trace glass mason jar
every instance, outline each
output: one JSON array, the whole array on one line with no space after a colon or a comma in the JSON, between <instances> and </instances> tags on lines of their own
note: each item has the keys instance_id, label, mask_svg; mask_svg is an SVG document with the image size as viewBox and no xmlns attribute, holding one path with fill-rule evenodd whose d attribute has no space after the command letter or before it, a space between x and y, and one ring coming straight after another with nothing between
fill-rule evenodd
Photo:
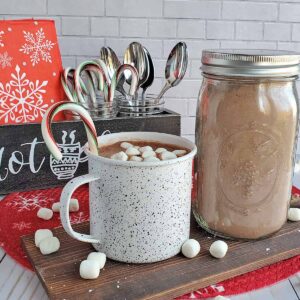
<instances>
[{"instance_id":1,"label":"glass mason jar","mask_svg":"<svg viewBox=\"0 0 300 300\"><path fill-rule=\"evenodd\" d=\"M209 232L225 238L254 239L265 237L279 230L286 221L290 202L296 140L298 129L298 99L295 82L299 73L299 56L293 53L232 51L203 51L202 60L203 83L199 95L196 123L196 142L198 149L197 166L197 196L193 203L193 211L196 219L200 226Z\"/></svg>"}]
</instances>

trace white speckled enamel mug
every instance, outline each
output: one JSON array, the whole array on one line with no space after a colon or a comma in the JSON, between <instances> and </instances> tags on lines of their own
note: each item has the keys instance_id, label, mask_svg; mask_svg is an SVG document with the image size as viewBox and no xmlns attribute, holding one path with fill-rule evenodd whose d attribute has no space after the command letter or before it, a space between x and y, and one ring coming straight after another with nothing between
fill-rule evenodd
<instances>
[{"instance_id":1,"label":"white speckled enamel mug","mask_svg":"<svg viewBox=\"0 0 300 300\"><path fill-rule=\"evenodd\" d=\"M61 197L61 220L64 228L69 235L78 240L91 243L97 251L104 252L108 258L129 263L147 263L159 261L169 258L179 253L183 242L189 238L191 202L192 174L193 159L196 153L196 145L184 138L168 134L149 132L128 132L104 135L99 138L99 146L112 144L119 141L133 141L141 140L176 145L179 149L183 147L191 150L188 154L177 159L155 162L144 162L118 161L92 154L86 147L85 151L88 157L89 169L89 174L72 179L64 188ZM90 219L90 235L81 234L74 231L71 226L69 216L69 202L74 191L84 183L89 183Z\"/></svg>"}]
</instances>

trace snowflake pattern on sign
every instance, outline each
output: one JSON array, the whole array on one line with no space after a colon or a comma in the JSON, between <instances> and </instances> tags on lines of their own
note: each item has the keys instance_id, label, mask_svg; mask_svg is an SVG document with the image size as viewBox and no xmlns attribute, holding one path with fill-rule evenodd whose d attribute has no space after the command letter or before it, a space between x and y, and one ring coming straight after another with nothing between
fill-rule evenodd
<instances>
[{"instance_id":1,"label":"snowflake pattern on sign","mask_svg":"<svg viewBox=\"0 0 300 300\"><path fill-rule=\"evenodd\" d=\"M11 67L11 65L12 57L9 56L7 51L2 54L0 52L0 64L3 70L4 69L7 67Z\"/></svg>"},{"instance_id":2,"label":"snowflake pattern on sign","mask_svg":"<svg viewBox=\"0 0 300 300\"><path fill-rule=\"evenodd\" d=\"M4 31L0 31L0 47L4 47L3 39Z\"/></svg>"},{"instance_id":3,"label":"snowflake pattern on sign","mask_svg":"<svg viewBox=\"0 0 300 300\"><path fill-rule=\"evenodd\" d=\"M29 222L19 221L21 222L16 222L12 224L12 228L15 229L20 230L18 231L22 231L22 230L31 228L31 223Z\"/></svg>"},{"instance_id":4,"label":"snowflake pattern on sign","mask_svg":"<svg viewBox=\"0 0 300 300\"><path fill-rule=\"evenodd\" d=\"M37 80L34 82L26 78L26 73L22 73L20 68L17 64L15 69L16 73L11 74L12 79L4 85L4 84L0 82L0 120L3 119L5 123L9 123L10 120L16 123L29 122L35 121L38 117L43 116L45 112L48 107L48 104L44 104L43 94L47 93L45 89L49 81L41 81Z\"/></svg>"},{"instance_id":5,"label":"snowflake pattern on sign","mask_svg":"<svg viewBox=\"0 0 300 300\"><path fill-rule=\"evenodd\" d=\"M33 66L34 66L40 62L40 60L47 62L52 63L52 60L50 52L53 47L56 44L49 40L44 40L46 39L45 34L42 27L34 34L30 32L23 31L25 40L27 42L18 50L21 52L25 54L30 55L30 59Z\"/></svg>"},{"instance_id":6,"label":"snowflake pattern on sign","mask_svg":"<svg viewBox=\"0 0 300 300\"><path fill-rule=\"evenodd\" d=\"M49 200L51 200L51 199L44 196L40 193L31 197L25 197L21 195L7 203L6 204L6 205L15 209L19 212L25 211L29 211L34 209L38 209L46 206Z\"/></svg>"}]
</instances>

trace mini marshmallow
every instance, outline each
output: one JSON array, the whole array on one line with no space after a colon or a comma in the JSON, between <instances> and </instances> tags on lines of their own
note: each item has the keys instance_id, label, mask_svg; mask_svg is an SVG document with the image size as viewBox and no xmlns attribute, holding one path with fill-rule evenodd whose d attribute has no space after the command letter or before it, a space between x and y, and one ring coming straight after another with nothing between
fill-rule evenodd
<instances>
[{"instance_id":1,"label":"mini marshmallow","mask_svg":"<svg viewBox=\"0 0 300 300\"><path fill-rule=\"evenodd\" d=\"M140 146L139 151L142 153L146 151L153 151L153 148L150 146L143 146L145 147L141 147Z\"/></svg>"},{"instance_id":2,"label":"mini marshmallow","mask_svg":"<svg viewBox=\"0 0 300 300\"><path fill-rule=\"evenodd\" d=\"M176 154L172 153L174 152L164 151L166 152L163 152L160 154L161 160L168 160L177 158Z\"/></svg>"},{"instance_id":3,"label":"mini marshmallow","mask_svg":"<svg viewBox=\"0 0 300 300\"><path fill-rule=\"evenodd\" d=\"M135 149L139 150L140 148L140 146L134 146Z\"/></svg>"},{"instance_id":4,"label":"mini marshmallow","mask_svg":"<svg viewBox=\"0 0 300 300\"><path fill-rule=\"evenodd\" d=\"M54 203L53 203L52 207L52 211L55 212L60 212L60 206L61 208L60 202L56 202Z\"/></svg>"},{"instance_id":5,"label":"mini marshmallow","mask_svg":"<svg viewBox=\"0 0 300 300\"><path fill-rule=\"evenodd\" d=\"M177 157L181 157L185 155L187 152L186 150L174 150L173 152Z\"/></svg>"},{"instance_id":6,"label":"mini marshmallow","mask_svg":"<svg viewBox=\"0 0 300 300\"><path fill-rule=\"evenodd\" d=\"M53 237L53 234L51 230L47 229L38 229L35 233L35 243L36 247L40 247L39 246L42 240L47 239L45 238Z\"/></svg>"},{"instance_id":7,"label":"mini marshmallow","mask_svg":"<svg viewBox=\"0 0 300 300\"><path fill-rule=\"evenodd\" d=\"M60 243L57 237L49 237L47 238L42 240L39 245L40 250L43 255L47 255L58 251L60 247Z\"/></svg>"},{"instance_id":8,"label":"mini marshmallow","mask_svg":"<svg viewBox=\"0 0 300 300\"><path fill-rule=\"evenodd\" d=\"M71 212L75 212L79 211L79 203L77 199L73 198L70 201L69 207L69 211ZM55 212L60 212L60 206L61 208L60 202L56 202L54 203L53 203L52 207L52 211Z\"/></svg>"},{"instance_id":9,"label":"mini marshmallow","mask_svg":"<svg viewBox=\"0 0 300 300\"><path fill-rule=\"evenodd\" d=\"M149 150L142 152L142 156L144 159L148 157L156 157L156 153L152 150Z\"/></svg>"},{"instance_id":10,"label":"mini marshmallow","mask_svg":"<svg viewBox=\"0 0 300 300\"><path fill-rule=\"evenodd\" d=\"M164 148L158 148L154 151L158 154L159 154L166 151L168 150Z\"/></svg>"},{"instance_id":11,"label":"mini marshmallow","mask_svg":"<svg viewBox=\"0 0 300 300\"><path fill-rule=\"evenodd\" d=\"M298 208L289 208L288 213L288 220L291 221L295 221L293 222L300 221L300 209Z\"/></svg>"},{"instance_id":12,"label":"mini marshmallow","mask_svg":"<svg viewBox=\"0 0 300 300\"><path fill-rule=\"evenodd\" d=\"M40 208L37 213L37 216L42 219L46 220L50 220L53 216L53 211L51 209L45 208Z\"/></svg>"},{"instance_id":13,"label":"mini marshmallow","mask_svg":"<svg viewBox=\"0 0 300 300\"><path fill-rule=\"evenodd\" d=\"M130 143L126 142L123 142L120 144L121 148L126 149L133 147L134 146Z\"/></svg>"},{"instance_id":14,"label":"mini marshmallow","mask_svg":"<svg viewBox=\"0 0 300 300\"><path fill-rule=\"evenodd\" d=\"M99 277L100 271L99 264L97 261L91 260L85 260L80 263L80 277L84 279L95 279Z\"/></svg>"},{"instance_id":15,"label":"mini marshmallow","mask_svg":"<svg viewBox=\"0 0 300 300\"><path fill-rule=\"evenodd\" d=\"M71 212L75 212L79 211L79 203L77 199L75 198L71 198L69 206L69 211Z\"/></svg>"},{"instance_id":16,"label":"mini marshmallow","mask_svg":"<svg viewBox=\"0 0 300 300\"><path fill-rule=\"evenodd\" d=\"M125 153L129 156L133 156L140 155L140 151L137 149L133 147L131 147L127 149Z\"/></svg>"},{"instance_id":17,"label":"mini marshmallow","mask_svg":"<svg viewBox=\"0 0 300 300\"><path fill-rule=\"evenodd\" d=\"M220 240L216 240L218 241L213 242L210 247L209 251L212 256L216 258L223 258L226 254L228 250L228 246L226 242Z\"/></svg>"},{"instance_id":18,"label":"mini marshmallow","mask_svg":"<svg viewBox=\"0 0 300 300\"><path fill-rule=\"evenodd\" d=\"M99 264L99 268L101 269L105 266L106 260L106 255L104 253L98 252L92 252L88 255L87 260L90 260L95 261Z\"/></svg>"},{"instance_id":19,"label":"mini marshmallow","mask_svg":"<svg viewBox=\"0 0 300 300\"><path fill-rule=\"evenodd\" d=\"M200 245L198 241L194 239L188 239L182 246L181 250L183 255L188 258L192 258L196 256L197 256L200 251Z\"/></svg>"},{"instance_id":20,"label":"mini marshmallow","mask_svg":"<svg viewBox=\"0 0 300 300\"><path fill-rule=\"evenodd\" d=\"M125 161L129 160L128 159L128 157L125 152L121 151L122 152L119 152L111 156L111 159Z\"/></svg>"},{"instance_id":21,"label":"mini marshmallow","mask_svg":"<svg viewBox=\"0 0 300 300\"><path fill-rule=\"evenodd\" d=\"M160 161L160 159L156 157L152 156L148 157L147 156L144 160L144 162L156 162Z\"/></svg>"},{"instance_id":22,"label":"mini marshmallow","mask_svg":"<svg viewBox=\"0 0 300 300\"><path fill-rule=\"evenodd\" d=\"M132 161L140 162L143 161L143 158L138 156L131 156L129 160Z\"/></svg>"}]
</instances>

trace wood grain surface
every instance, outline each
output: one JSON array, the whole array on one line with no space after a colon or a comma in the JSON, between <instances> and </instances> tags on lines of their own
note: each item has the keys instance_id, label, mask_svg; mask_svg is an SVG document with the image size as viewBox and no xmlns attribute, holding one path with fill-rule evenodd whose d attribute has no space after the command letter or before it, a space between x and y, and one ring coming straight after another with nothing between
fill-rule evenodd
<instances>
[{"instance_id":1,"label":"wood grain surface","mask_svg":"<svg viewBox=\"0 0 300 300\"><path fill-rule=\"evenodd\" d=\"M262 267L293 256L300 254L300 234L299 223L287 223L281 231L269 238L263 240L248 242L228 241L229 251L225 258L218 260L210 256L208 250L214 238L201 230L192 221L191 237L197 239L201 245L200 255L193 259L186 259L180 254L166 261L150 264L130 264L120 263L109 260L101 273L99 278L95 280L84 280L79 277L79 265L93 249L91 245L77 241L68 236L62 228L54 229L54 235L58 237L62 245L58 252L44 257L34 245L33 235L23 237L22 241L24 248L44 287L51 299L99 299L116 300L125 299L129 300L142 299L170 299L183 294ZM87 233L89 224L84 223L73 226L76 230Z\"/></svg>"}]
</instances>

